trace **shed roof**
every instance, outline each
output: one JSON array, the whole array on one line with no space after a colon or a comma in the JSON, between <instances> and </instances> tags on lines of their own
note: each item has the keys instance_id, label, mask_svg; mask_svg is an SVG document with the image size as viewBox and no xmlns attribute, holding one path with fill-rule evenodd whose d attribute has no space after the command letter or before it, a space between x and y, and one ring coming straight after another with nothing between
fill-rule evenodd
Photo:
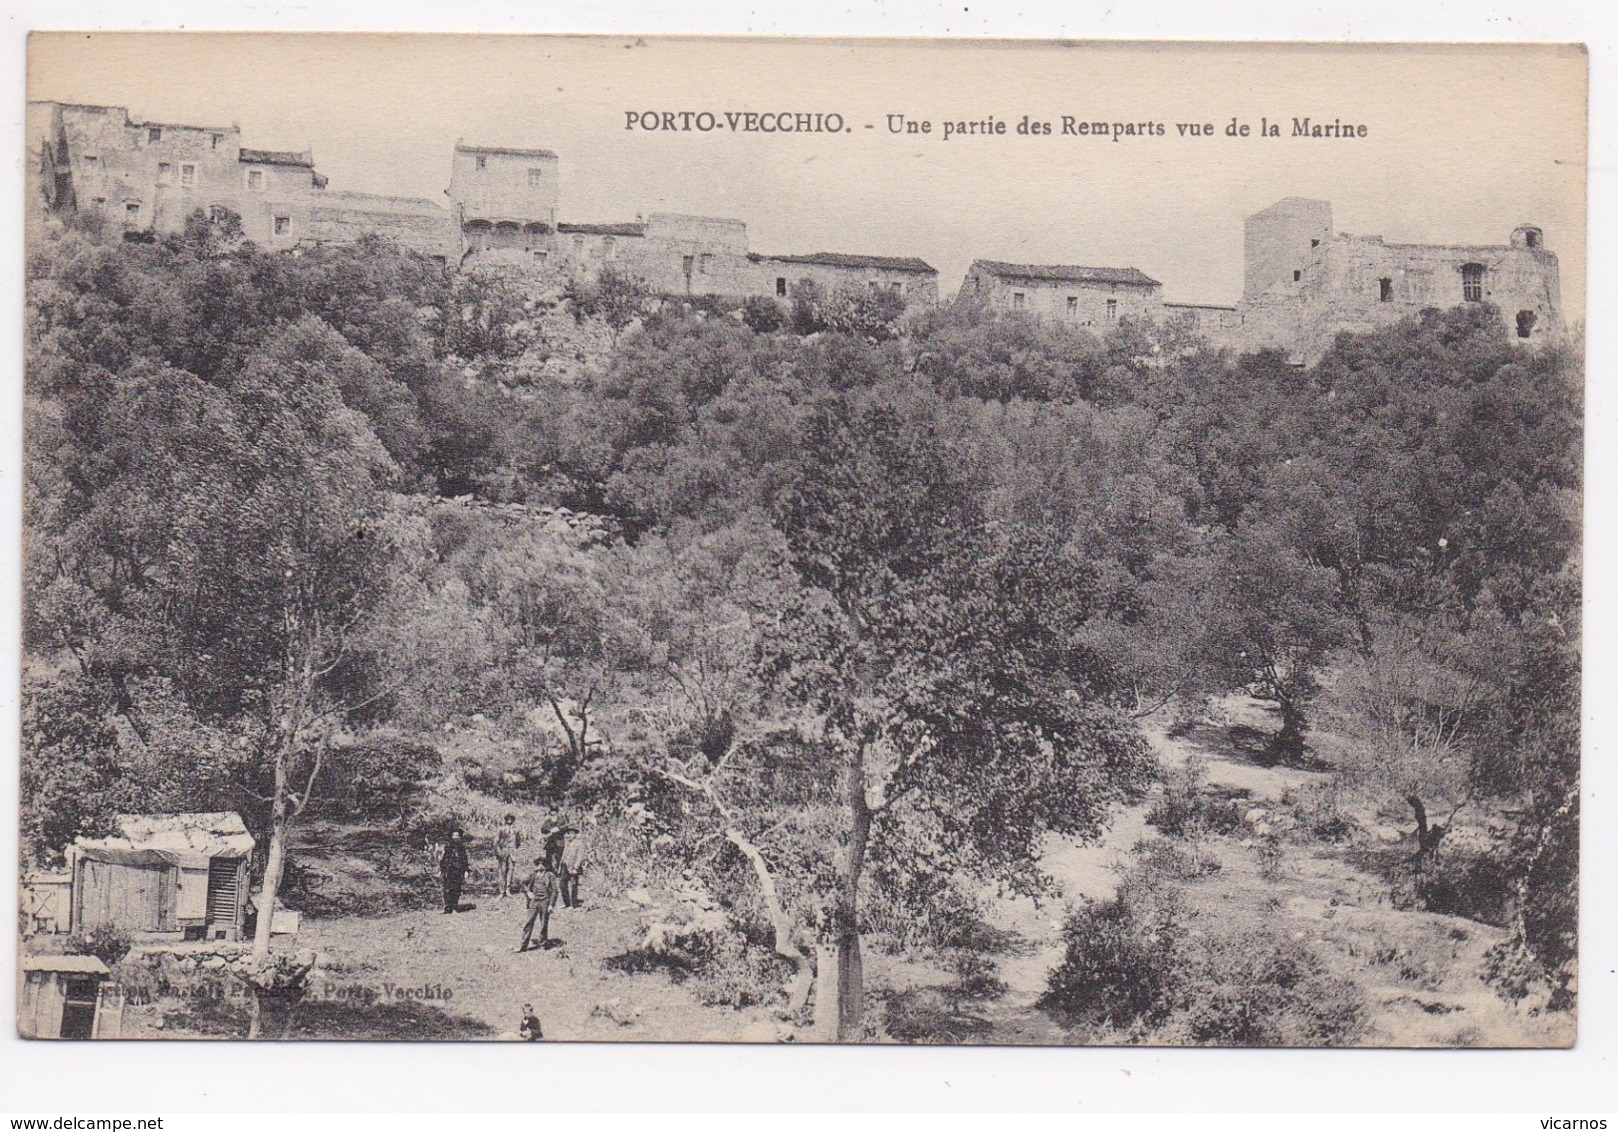
<instances>
[{"instance_id":1,"label":"shed roof","mask_svg":"<svg viewBox=\"0 0 1618 1132\"><path fill-rule=\"evenodd\" d=\"M209 859L217 857L247 857L254 849L254 840L240 816L233 812L155 815L119 815L120 836L101 838L77 838L72 848L81 854L112 860L132 860L129 855L156 853L171 855L180 861Z\"/></svg>"},{"instance_id":2,"label":"shed roof","mask_svg":"<svg viewBox=\"0 0 1618 1132\"><path fill-rule=\"evenodd\" d=\"M980 259L975 261L972 268L1001 278L1056 282L1101 283L1143 286L1161 286L1159 282L1133 267L1122 268L1094 267L1075 265L1049 265L1019 264Z\"/></svg>"},{"instance_id":3,"label":"shed roof","mask_svg":"<svg viewBox=\"0 0 1618 1132\"><path fill-rule=\"evenodd\" d=\"M912 257L891 257L829 252L818 252L804 255L769 255L755 254L748 257L756 261L762 261L848 268L864 268L930 274L937 274L937 270L920 258Z\"/></svg>"},{"instance_id":4,"label":"shed roof","mask_svg":"<svg viewBox=\"0 0 1618 1132\"><path fill-rule=\"evenodd\" d=\"M91 955L23 955L21 968L25 971L41 971L106 976L110 976L110 970L101 959Z\"/></svg>"}]
</instances>

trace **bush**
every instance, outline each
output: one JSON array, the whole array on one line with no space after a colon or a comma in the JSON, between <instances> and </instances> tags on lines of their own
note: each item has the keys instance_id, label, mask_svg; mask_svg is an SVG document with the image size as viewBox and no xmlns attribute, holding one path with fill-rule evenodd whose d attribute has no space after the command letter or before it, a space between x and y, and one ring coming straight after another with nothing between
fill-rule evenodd
<instances>
[{"instance_id":1,"label":"bush","mask_svg":"<svg viewBox=\"0 0 1618 1132\"><path fill-rule=\"evenodd\" d=\"M95 928L73 934L67 942L72 954L94 956L110 967L114 966L128 954L134 944L130 932L112 925L102 925Z\"/></svg>"},{"instance_id":2,"label":"bush","mask_svg":"<svg viewBox=\"0 0 1618 1132\"><path fill-rule=\"evenodd\" d=\"M1329 783L1296 790L1289 788L1283 791L1279 805L1293 813L1300 829L1315 839L1337 843L1351 839L1360 827L1342 808L1342 781L1335 776Z\"/></svg>"},{"instance_id":3,"label":"bush","mask_svg":"<svg viewBox=\"0 0 1618 1132\"><path fill-rule=\"evenodd\" d=\"M1228 834L1241 828L1241 817L1232 801L1246 795L1246 791L1231 791L1214 788L1207 783L1206 761L1198 756L1192 756L1176 771L1168 776L1163 794L1152 803L1145 821L1170 837L1195 838L1207 833Z\"/></svg>"},{"instance_id":4,"label":"bush","mask_svg":"<svg viewBox=\"0 0 1618 1132\"><path fill-rule=\"evenodd\" d=\"M742 302L741 315L743 323L756 333L763 334L774 333L786 325L787 316L778 302L766 296L749 296Z\"/></svg>"},{"instance_id":5,"label":"bush","mask_svg":"<svg viewBox=\"0 0 1618 1132\"><path fill-rule=\"evenodd\" d=\"M1366 1017L1364 994L1352 980L1327 974L1320 959L1305 941L1283 938L1268 932L1230 932L1210 936L1190 967L1195 973L1183 986L1177 1008L1177 1025L1191 1044L1227 1046L1332 1046L1348 1044L1364 1032Z\"/></svg>"},{"instance_id":6,"label":"bush","mask_svg":"<svg viewBox=\"0 0 1618 1132\"><path fill-rule=\"evenodd\" d=\"M1183 930L1184 909L1175 889L1155 895L1127 883L1113 899L1104 902L1088 901L1070 916L1064 928L1067 945L1063 961L1052 972L1042 1006L1072 1022L1095 1024L1116 1028L1162 1020L1170 1007L1179 974L1178 950Z\"/></svg>"}]
</instances>

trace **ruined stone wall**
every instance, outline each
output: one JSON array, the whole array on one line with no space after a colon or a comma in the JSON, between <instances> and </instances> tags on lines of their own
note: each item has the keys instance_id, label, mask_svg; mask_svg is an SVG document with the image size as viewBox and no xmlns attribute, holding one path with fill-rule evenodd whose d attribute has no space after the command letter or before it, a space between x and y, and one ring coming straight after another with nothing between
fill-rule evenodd
<instances>
[{"instance_id":1,"label":"ruined stone wall","mask_svg":"<svg viewBox=\"0 0 1618 1132\"><path fill-rule=\"evenodd\" d=\"M358 193L315 190L303 203L300 239L320 242L351 243L370 233L394 240L403 248L449 263L459 256L459 239L453 214L424 200Z\"/></svg>"},{"instance_id":2,"label":"ruined stone wall","mask_svg":"<svg viewBox=\"0 0 1618 1132\"><path fill-rule=\"evenodd\" d=\"M1160 318L1165 321L1178 321L1206 339L1210 345L1221 346L1231 342L1241 327L1241 317L1236 308L1210 305L1163 303Z\"/></svg>"},{"instance_id":3,"label":"ruined stone wall","mask_svg":"<svg viewBox=\"0 0 1618 1132\"><path fill-rule=\"evenodd\" d=\"M1523 341L1552 340L1565 332L1559 294L1559 271L1556 256L1543 248L1511 245L1457 246L1387 244L1377 237L1337 236L1319 245L1296 283L1288 281L1241 305L1241 343L1244 348L1283 347L1298 361L1309 363L1318 358L1340 332L1363 332L1385 327L1427 308L1447 308L1474 301L1494 304L1515 338L1522 314ZM1477 272L1478 286L1470 296L1465 285L1468 268Z\"/></svg>"}]
</instances>

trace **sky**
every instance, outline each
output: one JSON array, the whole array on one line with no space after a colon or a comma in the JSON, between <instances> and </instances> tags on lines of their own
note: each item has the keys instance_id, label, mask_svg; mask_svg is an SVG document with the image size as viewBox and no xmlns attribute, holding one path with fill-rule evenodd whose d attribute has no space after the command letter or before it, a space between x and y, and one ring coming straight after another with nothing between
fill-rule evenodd
<instances>
[{"instance_id":1,"label":"sky","mask_svg":"<svg viewBox=\"0 0 1618 1132\"><path fill-rule=\"evenodd\" d=\"M1503 244L1516 224L1538 223L1559 258L1568 317L1583 317L1585 54L1571 47L1232 46L813 40L794 41L486 36L139 33L36 33L29 42L29 98L126 106L136 120L241 125L247 147L311 150L333 189L421 196L443 203L456 141L551 149L561 156L561 220L618 221L659 210L745 219L752 250L773 254L824 251L920 256L939 269L941 292L953 294L973 258L1139 268L1162 282L1168 301L1232 303L1241 295L1242 219L1286 195L1330 199L1337 230L1415 243ZM838 113L847 133L782 134L625 129L629 111ZM1163 136L1062 136L1062 116L1079 121L1161 122ZM1292 138L1293 117L1366 126L1364 139ZM944 122L1005 121L1006 134L943 138ZM932 123L931 134L890 133L890 114ZM1023 116L1051 124L1051 135L1018 134ZM1281 138L1259 138L1260 119L1281 123ZM1214 126L1213 136L1180 135L1178 124ZM1246 139L1224 133L1233 118L1251 129Z\"/></svg>"}]
</instances>

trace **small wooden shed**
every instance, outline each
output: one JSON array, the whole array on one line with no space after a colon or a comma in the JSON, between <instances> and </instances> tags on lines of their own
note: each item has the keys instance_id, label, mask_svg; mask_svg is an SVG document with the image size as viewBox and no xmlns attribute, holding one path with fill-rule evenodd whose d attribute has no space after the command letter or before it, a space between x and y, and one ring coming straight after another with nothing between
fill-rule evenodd
<instances>
[{"instance_id":1,"label":"small wooden shed","mask_svg":"<svg viewBox=\"0 0 1618 1132\"><path fill-rule=\"evenodd\" d=\"M21 963L22 986L19 995L19 1031L23 1037L53 1039L88 1039L104 1035L100 1033L100 1002L103 985L111 973L99 958L86 955L38 955L24 954Z\"/></svg>"},{"instance_id":2,"label":"small wooden shed","mask_svg":"<svg viewBox=\"0 0 1618 1132\"><path fill-rule=\"evenodd\" d=\"M220 939L235 941L241 937L248 892L248 866L255 842L237 813L223 812L120 816L120 836L95 839L79 838L66 850L72 882L71 930L81 932L111 925L144 940Z\"/></svg>"}]
</instances>

